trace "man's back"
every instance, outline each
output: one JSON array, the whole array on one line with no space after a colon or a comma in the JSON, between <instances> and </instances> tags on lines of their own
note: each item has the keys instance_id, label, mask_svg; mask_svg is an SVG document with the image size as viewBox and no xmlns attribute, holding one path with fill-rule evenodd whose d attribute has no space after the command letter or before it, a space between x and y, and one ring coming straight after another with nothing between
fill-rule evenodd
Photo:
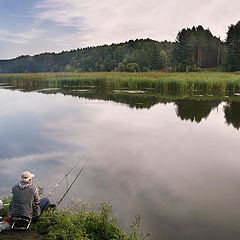
<instances>
[{"instance_id":1,"label":"man's back","mask_svg":"<svg viewBox=\"0 0 240 240\"><path fill-rule=\"evenodd\" d=\"M14 185L12 189L12 193L13 195L11 203L9 207L9 211L12 216L21 217L26 217L32 219L40 216L41 212L48 208L49 205L51 205L48 198L44 198L40 199L40 198L37 187L33 184L32 179L35 175L29 172L30 171L26 171L22 173L20 182Z\"/></svg>"},{"instance_id":2,"label":"man's back","mask_svg":"<svg viewBox=\"0 0 240 240\"><path fill-rule=\"evenodd\" d=\"M17 183L12 189L13 197L11 203L10 209L10 213L14 216L23 216L25 217L32 218L34 203L34 192L36 188L33 184L29 184L23 183L19 182L21 183Z\"/></svg>"}]
</instances>

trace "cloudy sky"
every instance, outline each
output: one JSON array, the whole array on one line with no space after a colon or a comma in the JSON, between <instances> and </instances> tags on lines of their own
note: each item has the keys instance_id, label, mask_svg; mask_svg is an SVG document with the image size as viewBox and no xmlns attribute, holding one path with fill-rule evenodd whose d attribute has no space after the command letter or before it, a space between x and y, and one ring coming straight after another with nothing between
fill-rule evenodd
<instances>
[{"instance_id":1,"label":"cloudy sky","mask_svg":"<svg viewBox=\"0 0 240 240\"><path fill-rule=\"evenodd\" d=\"M185 27L189 27L201 25L205 28L209 28L214 35L224 40L226 37L226 32L230 24L238 22L240 18L239 12L240 4L238 0L170 0L166 1L160 0L67 0L0 0L0 59L5 59L14 58L20 55L32 55L44 52L57 52L90 46L123 42L133 39L140 38L149 38L161 41L163 40L174 41L179 30Z\"/></svg>"}]
</instances>

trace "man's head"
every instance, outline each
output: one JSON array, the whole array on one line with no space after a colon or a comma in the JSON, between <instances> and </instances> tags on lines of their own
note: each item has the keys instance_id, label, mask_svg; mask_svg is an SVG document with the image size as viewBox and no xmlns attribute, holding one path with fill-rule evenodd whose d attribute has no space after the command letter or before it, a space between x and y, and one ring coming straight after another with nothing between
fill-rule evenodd
<instances>
[{"instance_id":1,"label":"man's head","mask_svg":"<svg viewBox=\"0 0 240 240\"><path fill-rule=\"evenodd\" d=\"M35 175L29 172L30 171L26 171L22 173L21 178L22 181L27 183L28 182L32 181L32 179Z\"/></svg>"}]
</instances>

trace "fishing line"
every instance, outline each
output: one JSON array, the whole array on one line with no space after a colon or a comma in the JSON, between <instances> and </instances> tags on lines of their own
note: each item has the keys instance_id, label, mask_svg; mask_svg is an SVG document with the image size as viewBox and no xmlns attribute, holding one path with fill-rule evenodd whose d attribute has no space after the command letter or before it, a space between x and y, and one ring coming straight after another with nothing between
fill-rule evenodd
<instances>
[{"instance_id":1,"label":"fishing line","mask_svg":"<svg viewBox=\"0 0 240 240\"><path fill-rule=\"evenodd\" d=\"M82 172L86 165L89 159L87 159L87 160L77 175L71 184L68 188L66 192L64 194L60 200L57 204L57 206L60 204L67 194L75 182Z\"/></svg>"},{"instance_id":2,"label":"fishing line","mask_svg":"<svg viewBox=\"0 0 240 240\"><path fill-rule=\"evenodd\" d=\"M72 171L80 162L81 161L86 157L86 153L84 153L84 154L76 164L71 168L67 174L64 174L66 175L62 178L60 182L55 185L46 197L49 197L56 189L64 180L66 177L67 179L67 177Z\"/></svg>"},{"instance_id":3,"label":"fishing line","mask_svg":"<svg viewBox=\"0 0 240 240\"><path fill-rule=\"evenodd\" d=\"M56 189L73 170L80 162L81 161L86 157L86 153L84 153L84 154L80 159L69 171L61 180L61 181L54 186L47 196L48 198ZM86 165L89 160L88 158L85 163L69 187L68 186L68 180L67 183L67 189L66 191L60 200L57 204L57 206L60 204L67 194L82 172ZM0 200L0 208L1 210L3 206L7 206L11 205L9 203L7 204L3 204L2 200Z\"/></svg>"}]
</instances>

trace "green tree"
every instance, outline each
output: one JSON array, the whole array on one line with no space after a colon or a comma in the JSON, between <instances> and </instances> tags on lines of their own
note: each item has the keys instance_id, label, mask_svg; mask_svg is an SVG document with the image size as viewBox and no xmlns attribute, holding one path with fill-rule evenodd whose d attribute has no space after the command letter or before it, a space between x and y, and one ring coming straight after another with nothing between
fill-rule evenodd
<instances>
[{"instance_id":1,"label":"green tree","mask_svg":"<svg viewBox=\"0 0 240 240\"><path fill-rule=\"evenodd\" d=\"M196 27L184 29L179 32L177 36L176 43L173 53L173 62L177 67L179 71L185 71L187 67L189 69L193 69L193 66L198 67L198 66L204 68L215 67L219 65L222 61L223 57L223 44L219 38L214 37L211 33L209 29L205 29L201 26Z\"/></svg>"},{"instance_id":2,"label":"green tree","mask_svg":"<svg viewBox=\"0 0 240 240\"><path fill-rule=\"evenodd\" d=\"M122 71L126 71L126 67L128 63L135 63L139 66L130 64L127 71L138 71L159 70L163 68L164 57L161 51L164 51L167 55L168 59L171 59L172 52L174 44L169 42L160 42L149 39L138 39L136 40L131 40L125 43L106 45L95 47L90 47L68 51L64 51L58 54L54 53L44 53L33 56L21 56L17 58L9 60L0 60L0 66L3 73L47 72L52 72L69 71L71 70L83 72L94 71L111 71L115 69ZM128 59L125 64L124 59ZM70 65L71 69L67 66Z\"/></svg>"},{"instance_id":3,"label":"green tree","mask_svg":"<svg viewBox=\"0 0 240 240\"><path fill-rule=\"evenodd\" d=\"M227 34L227 39L226 43L227 47L227 53L225 66L227 71L239 71L240 69L240 20L237 24L233 25L233 24L229 26Z\"/></svg>"},{"instance_id":4,"label":"green tree","mask_svg":"<svg viewBox=\"0 0 240 240\"><path fill-rule=\"evenodd\" d=\"M65 71L70 72L72 71L72 68L70 64L67 64L65 68Z\"/></svg>"},{"instance_id":5,"label":"green tree","mask_svg":"<svg viewBox=\"0 0 240 240\"><path fill-rule=\"evenodd\" d=\"M129 72L138 72L140 69L138 64L136 63L128 63L126 66L126 71Z\"/></svg>"},{"instance_id":6,"label":"green tree","mask_svg":"<svg viewBox=\"0 0 240 240\"><path fill-rule=\"evenodd\" d=\"M165 51L161 50L159 54L160 68L163 69L167 67L169 63L169 60L167 55Z\"/></svg>"}]
</instances>

